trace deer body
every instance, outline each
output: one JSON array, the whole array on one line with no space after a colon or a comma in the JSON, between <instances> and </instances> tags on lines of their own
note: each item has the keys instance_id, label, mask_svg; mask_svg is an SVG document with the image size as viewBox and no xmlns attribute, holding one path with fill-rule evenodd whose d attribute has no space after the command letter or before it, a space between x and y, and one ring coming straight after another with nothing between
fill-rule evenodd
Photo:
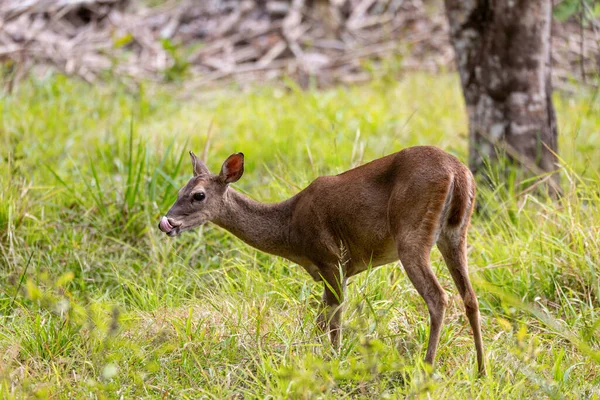
<instances>
[{"instance_id":1,"label":"deer body","mask_svg":"<svg viewBox=\"0 0 600 400\"><path fill-rule=\"evenodd\" d=\"M409 278L428 306L431 325L426 361L433 364L448 298L431 269L429 255L433 245L437 244L463 299L474 336L480 374L484 372L483 352L477 299L469 280L466 253L466 235L474 205L475 185L470 171L456 158L434 147L424 146L408 148L337 175L320 177L290 199L272 205L257 202L230 188L228 184L240 178L243 172L243 155L239 153L230 156L225 162L219 175L214 175L192 154L195 177L181 190L177 201L158 226L170 236L210 221L227 230L250 245L263 251L286 258L300 265L317 281L325 281L323 299L325 308L320 321L329 332L334 345L339 346L341 338L341 307L348 278L367 269L400 260Z\"/></svg>"}]
</instances>

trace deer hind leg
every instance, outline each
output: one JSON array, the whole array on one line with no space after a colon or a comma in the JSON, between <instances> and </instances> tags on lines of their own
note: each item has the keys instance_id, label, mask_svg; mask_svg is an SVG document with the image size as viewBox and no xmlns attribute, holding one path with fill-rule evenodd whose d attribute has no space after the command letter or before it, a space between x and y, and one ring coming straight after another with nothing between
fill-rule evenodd
<instances>
[{"instance_id":1,"label":"deer hind leg","mask_svg":"<svg viewBox=\"0 0 600 400\"><path fill-rule=\"evenodd\" d=\"M432 247L425 245L408 247L402 244L398 246L399 258L410 280L427 305L430 317L430 330L426 356L425 361L433 366L434 365L436 352L439 341L445 313L448 303L448 298L444 290L439 283L430 266L429 253Z\"/></svg>"},{"instance_id":2,"label":"deer hind leg","mask_svg":"<svg viewBox=\"0 0 600 400\"><path fill-rule=\"evenodd\" d=\"M406 195L409 199L412 193L427 190L431 196L429 202L418 204L410 208L401 208L390 214L390 227L392 232L396 232L394 236L400 261L408 277L427 305L430 317L430 331L425 361L433 366L442 328L445 313L448 303L448 297L438 281L431 267L430 260L430 253L440 229L440 220L445 204L445 200L452 185L451 181L444 181L440 179L437 184L424 188L420 187L416 188L408 187L398 193L392 204L402 204Z\"/></svg>"},{"instance_id":3,"label":"deer hind leg","mask_svg":"<svg viewBox=\"0 0 600 400\"><path fill-rule=\"evenodd\" d=\"M346 286L347 278L339 275L337 267L334 272L323 274L324 289L323 296L323 309L319 316L318 322L324 332L328 332L333 346L336 350L340 348L341 344L341 326L342 304L344 299Z\"/></svg>"},{"instance_id":4,"label":"deer hind leg","mask_svg":"<svg viewBox=\"0 0 600 400\"><path fill-rule=\"evenodd\" d=\"M485 371L483 347L480 323L480 316L477 298L470 281L468 273L466 235L466 227L458 228L444 227L437 242L438 247L450 272L452 277L463 300L467 317L472 328L476 350L479 374L484 375Z\"/></svg>"}]
</instances>

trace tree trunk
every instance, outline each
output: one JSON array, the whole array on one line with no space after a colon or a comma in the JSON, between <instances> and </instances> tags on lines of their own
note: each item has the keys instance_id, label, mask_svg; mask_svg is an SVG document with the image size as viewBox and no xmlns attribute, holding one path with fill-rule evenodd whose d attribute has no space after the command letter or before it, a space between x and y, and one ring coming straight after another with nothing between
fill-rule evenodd
<instances>
[{"instance_id":1,"label":"tree trunk","mask_svg":"<svg viewBox=\"0 0 600 400\"><path fill-rule=\"evenodd\" d=\"M451 40L454 48L469 118L469 164L473 173L483 173L485 160L494 161L501 154L505 154L511 159L536 174L556 170L556 165L557 139L556 120L552 99L550 55L551 39L552 0L445 0L446 11L450 26ZM557 183L557 173L552 177Z\"/></svg>"}]
</instances>

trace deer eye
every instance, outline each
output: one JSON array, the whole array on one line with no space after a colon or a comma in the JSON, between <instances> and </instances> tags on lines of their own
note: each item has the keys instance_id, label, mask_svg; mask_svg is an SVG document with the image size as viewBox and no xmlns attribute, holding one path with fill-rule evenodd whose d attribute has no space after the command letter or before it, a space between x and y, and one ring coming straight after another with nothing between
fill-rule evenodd
<instances>
[{"instance_id":1,"label":"deer eye","mask_svg":"<svg viewBox=\"0 0 600 400\"><path fill-rule=\"evenodd\" d=\"M196 201L201 201L205 199L205 197L206 197L204 192L198 192L193 195L193 200Z\"/></svg>"}]
</instances>

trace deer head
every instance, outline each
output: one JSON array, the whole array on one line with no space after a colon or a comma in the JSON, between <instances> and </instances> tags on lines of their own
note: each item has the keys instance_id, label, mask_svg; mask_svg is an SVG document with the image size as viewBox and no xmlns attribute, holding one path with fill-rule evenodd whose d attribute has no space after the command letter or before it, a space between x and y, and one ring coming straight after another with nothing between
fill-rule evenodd
<instances>
[{"instance_id":1,"label":"deer head","mask_svg":"<svg viewBox=\"0 0 600 400\"><path fill-rule=\"evenodd\" d=\"M205 223L218 219L226 201L226 194L228 185L239 180L244 172L244 153L234 153L226 159L218 175L211 174L205 164L190 151L194 176L179 191L177 199L166 215L161 218L158 228L170 236L175 236L184 231L192 229Z\"/></svg>"}]
</instances>

